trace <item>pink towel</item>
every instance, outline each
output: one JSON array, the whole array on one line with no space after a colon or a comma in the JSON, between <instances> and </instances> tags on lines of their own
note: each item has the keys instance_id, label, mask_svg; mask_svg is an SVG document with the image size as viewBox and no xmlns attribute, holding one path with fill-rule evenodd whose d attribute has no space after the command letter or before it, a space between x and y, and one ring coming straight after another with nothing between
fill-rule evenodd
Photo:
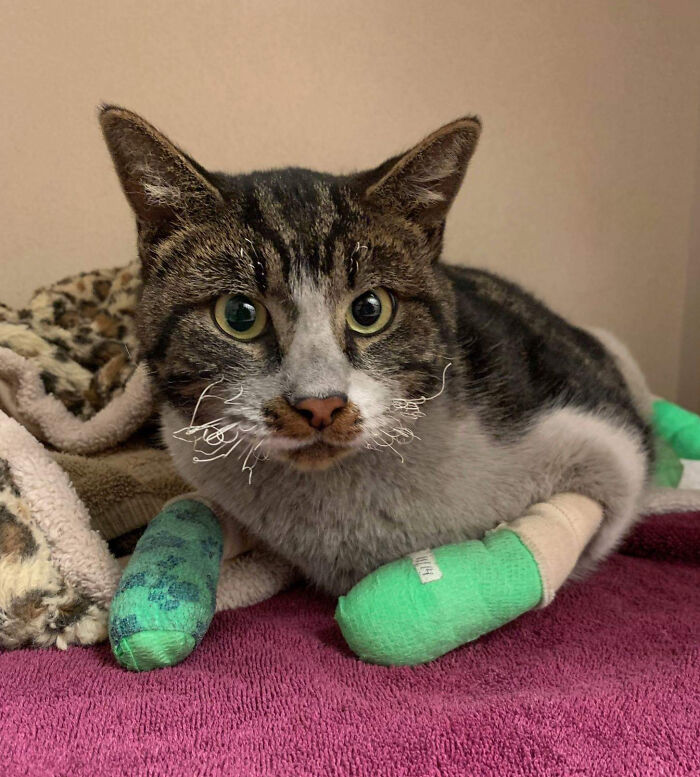
<instances>
[{"instance_id":1,"label":"pink towel","mask_svg":"<svg viewBox=\"0 0 700 777\"><path fill-rule=\"evenodd\" d=\"M307 775L509 777L524 775L665 775L700 775L700 513L651 518L630 537L623 554L614 555L585 583L568 585L547 609L528 613L519 620L424 667L392 669L361 664L349 653L332 618L333 602L305 590L292 591L245 610L218 614L201 647L182 666L141 675L126 673L113 663L107 647L18 651L0 656L0 773L6 777L217 776L303 777Z\"/></svg>"}]
</instances>

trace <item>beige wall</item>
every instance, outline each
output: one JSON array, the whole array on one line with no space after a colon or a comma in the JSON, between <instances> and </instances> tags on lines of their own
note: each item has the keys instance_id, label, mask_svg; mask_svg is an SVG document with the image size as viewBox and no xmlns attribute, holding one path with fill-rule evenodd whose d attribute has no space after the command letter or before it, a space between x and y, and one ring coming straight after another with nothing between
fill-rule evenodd
<instances>
[{"instance_id":1,"label":"beige wall","mask_svg":"<svg viewBox=\"0 0 700 777\"><path fill-rule=\"evenodd\" d=\"M686 278L696 278L690 259L700 123L700 4L694 0L570 0L442 2L428 0L281 2L175 2L171 0L26 2L1 0L0 55L0 139L3 285L0 300L19 305L36 285L78 270L127 262L133 255L133 226L97 129L94 106L101 100L118 102L143 113L207 165L235 170L292 163L338 171L372 164L414 142L441 123L467 112L478 112L486 123L483 139L448 227L447 252L452 259L493 268L521 281L577 323L607 326L631 344L657 392L677 397L681 378L681 356L697 359L697 339L682 326L698 326L697 314L684 316L683 306L698 309L700 301L685 291ZM686 369L683 375L683 400L700 405L699 376Z\"/></svg>"}]
</instances>

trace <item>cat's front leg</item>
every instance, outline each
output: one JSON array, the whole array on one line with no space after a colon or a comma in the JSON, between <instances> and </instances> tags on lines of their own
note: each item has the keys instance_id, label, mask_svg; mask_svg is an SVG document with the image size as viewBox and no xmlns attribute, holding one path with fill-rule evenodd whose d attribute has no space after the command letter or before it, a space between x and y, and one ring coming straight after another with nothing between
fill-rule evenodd
<instances>
[{"instance_id":1,"label":"cat's front leg","mask_svg":"<svg viewBox=\"0 0 700 777\"><path fill-rule=\"evenodd\" d=\"M537 565L542 589L539 606L544 607L551 603L557 591L567 580L576 566L582 553L600 526L603 516L603 507L591 498L575 493L559 493L547 501L533 505L523 516L511 522L502 524L493 531L506 530L515 533L532 555Z\"/></svg>"},{"instance_id":2,"label":"cat's front leg","mask_svg":"<svg viewBox=\"0 0 700 777\"><path fill-rule=\"evenodd\" d=\"M300 578L300 573L284 559L264 546L258 539L251 534L229 513L217 508L216 512L222 528L224 538L221 568L216 597L216 610L235 609L256 604L288 588Z\"/></svg>"},{"instance_id":3,"label":"cat's front leg","mask_svg":"<svg viewBox=\"0 0 700 777\"><path fill-rule=\"evenodd\" d=\"M387 665L411 665L431 660L512 620L530 609L549 604L560 587L569 577L582 552L597 530L603 517L603 507L589 497L574 493L561 493L529 508L522 517L488 531L484 538L422 551L381 567L359 583L338 602L336 618L350 647L364 660Z\"/></svg>"}]
</instances>

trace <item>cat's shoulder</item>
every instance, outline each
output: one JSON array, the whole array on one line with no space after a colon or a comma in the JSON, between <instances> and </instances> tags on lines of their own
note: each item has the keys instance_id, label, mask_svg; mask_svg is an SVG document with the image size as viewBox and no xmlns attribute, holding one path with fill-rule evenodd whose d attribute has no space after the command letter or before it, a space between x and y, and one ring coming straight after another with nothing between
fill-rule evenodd
<instances>
[{"instance_id":1,"label":"cat's shoulder","mask_svg":"<svg viewBox=\"0 0 700 777\"><path fill-rule=\"evenodd\" d=\"M480 303L510 311L519 311L521 315L527 313L531 315L535 313L548 317L555 315L550 309L533 294L517 283L493 272L480 268L461 266L439 262L439 268L450 281L459 302L468 299L474 304Z\"/></svg>"},{"instance_id":2,"label":"cat's shoulder","mask_svg":"<svg viewBox=\"0 0 700 777\"><path fill-rule=\"evenodd\" d=\"M647 431L635 408L626 382L612 355L598 337L570 323L517 284L486 270L442 264L438 268L449 280L454 291L457 338L465 367L465 395L478 404L490 428L522 427L543 412L558 407L571 407L607 415Z\"/></svg>"},{"instance_id":3,"label":"cat's shoulder","mask_svg":"<svg viewBox=\"0 0 700 777\"><path fill-rule=\"evenodd\" d=\"M542 353L542 349L564 350L569 353L586 353L588 358L600 363L609 362L609 355L600 341L585 330L572 324L519 284L495 273L484 269L440 263L438 268L449 279L455 295L456 311L459 329L474 328L487 339L489 331L500 342L519 342L520 346Z\"/></svg>"}]
</instances>

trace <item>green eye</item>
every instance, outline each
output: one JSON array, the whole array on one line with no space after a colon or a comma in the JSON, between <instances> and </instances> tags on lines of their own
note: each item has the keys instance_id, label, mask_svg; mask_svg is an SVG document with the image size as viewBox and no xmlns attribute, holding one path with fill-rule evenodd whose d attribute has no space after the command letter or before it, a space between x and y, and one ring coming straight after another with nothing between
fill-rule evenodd
<instances>
[{"instance_id":1,"label":"green eye","mask_svg":"<svg viewBox=\"0 0 700 777\"><path fill-rule=\"evenodd\" d=\"M214 321L222 331L240 340L251 340L259 336L266 327L268 316L266 308L260 303L243 295L222 295L215 303L213 314Z\"/></svg>"},{"instance_id":2,"label":"green eye","mask_svg":"<svg viewBox=\"0 0 700 777\"><path fill-rule=\"evenodd\" d=\"M368 291L355 299L348 308L346 315L347 324L354 331L363 335L377 334L388 326L393 317L395 306L394 297L385 289L380 287Z\"/></svg>"}]
</instances>

